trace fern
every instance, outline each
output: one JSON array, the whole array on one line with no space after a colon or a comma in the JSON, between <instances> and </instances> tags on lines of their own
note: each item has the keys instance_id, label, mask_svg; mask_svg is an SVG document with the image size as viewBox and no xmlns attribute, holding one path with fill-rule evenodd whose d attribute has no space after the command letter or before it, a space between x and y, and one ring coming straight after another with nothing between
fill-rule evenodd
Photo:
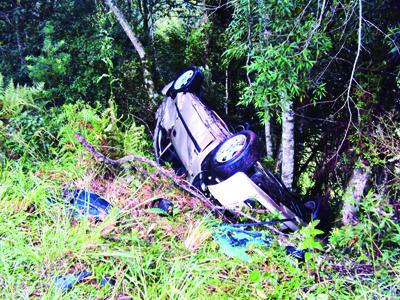
<instances>
[{"instance_id":1,"label":"fern","mask_svg":"<svg viewBox=\"0 0 400 300\"><path fill-rule=\"evenodd\" d=\"M15 85L12 79L9 82L5 88L4 82L4 78L2 74L0 74L0 118L8 119L16 116L22 112L26 107L36 107L34 101L37 97L42 92L44 87L43 83L36 84L32 87L25 86L20 86L19 84Z\"/></svg>"}]
</instances>

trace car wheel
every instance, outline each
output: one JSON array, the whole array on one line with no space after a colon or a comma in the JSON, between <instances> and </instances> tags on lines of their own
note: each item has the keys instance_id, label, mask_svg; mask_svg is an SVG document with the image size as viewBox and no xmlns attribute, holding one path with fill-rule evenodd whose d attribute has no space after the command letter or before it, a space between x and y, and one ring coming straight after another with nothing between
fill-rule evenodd
<instances>
[{"instance_id":1,"label":"car wheel","mask_svg":"<svg viewBox=\"0 0 400 300\"><path fill-rule=\"evenodd\" d=\"M202 83L204 78L204 75L202 71L197 67L193 66L185 70L174 82L171 88L174 93L183 92L190 92L195 93L199 92Z\"/></svg>"},{"instance_id":2,"label":"car wheel","mask_svg":"<svg viewBox=\"0 0 400 300\"><path fill-rule=\"evenodd\" d=\"M251 168L259 158L259 149L256 135L253 131L246 130L232 136L218 146L212 156L210 163L210 171L221 178L227 178L238 172L244 172Z\"/></svg>"}]
</instances>

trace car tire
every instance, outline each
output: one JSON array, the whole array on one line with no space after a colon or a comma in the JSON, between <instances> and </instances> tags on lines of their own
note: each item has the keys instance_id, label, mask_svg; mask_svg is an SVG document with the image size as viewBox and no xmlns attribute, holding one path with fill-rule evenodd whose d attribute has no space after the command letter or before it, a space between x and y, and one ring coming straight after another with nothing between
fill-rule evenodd
<instances>
[{"instance_id":1,"label":"car tire","mask_svg":"<svg viewBox=\"0 0 400 300\"><path fill-rule=\"evenodd\" d=\"M181 73L174 82L171 88L172 94L176 94L180 92L188 92L197 93L199 92L204 79L204 75L202 71L197 67L193 66L188 68Z\"/></svg>"},{"instance_id":2,"label":"car tire","mask_svg":"<svg viewBox=\"0 0 400 300\"><path fill-rule=\"evenodd\" d=\"M210 172L223 179L229 177L238 172L244 172L251 168L259 158L260 154L259 147L256 134L250 130L246 130L235 134L219 145L213 152L210 161Z\"/></svg>"}]
</instances>

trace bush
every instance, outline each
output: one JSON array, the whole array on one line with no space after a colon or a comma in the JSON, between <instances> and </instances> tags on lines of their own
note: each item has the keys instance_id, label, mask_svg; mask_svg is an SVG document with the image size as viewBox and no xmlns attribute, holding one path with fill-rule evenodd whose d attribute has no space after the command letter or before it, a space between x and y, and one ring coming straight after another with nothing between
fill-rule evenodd
<instances>
[{"instance_id":1,"label":"bush","mask_svg":"<svg viewBox=\"0 0 400 300\"><path fill-rule=\"evenodd\" d=\"M9 157L16 158L20 157L27 153L33 156L40 157L48 157L51 153L51 146L55 146L56 142L55 136L58 130L54 121L57 116L57 109L51 109L45 115L43 110L35 110L25 111L14 117L9 119L6 129L3 129L4 142L3 146L5 151Z\"/></svg>"},{"instance_id":2,"label":"bush","mask_svg":"<svg viewBox=\"0 0 400 300\"><path fill-rule=\"evenodd\" d=\"M36 159L43 160L59 156L75 154L81 148L76 141L74 133L82 135L92 144L100 147L99 150L110 158L118 158L128 154L142 155L148 155L152 152L151 143L148 139L144 126L137 126L132 117L124 119L116 117L116 107L114 101L109 101L109 107L105 109L99 104L95 107L80 102L73 104L66 104L62 106L48 109L39 107L28 109L0 123L0 148L8 158L16 159L28 155Z\"/></svg>"}]
</instances>

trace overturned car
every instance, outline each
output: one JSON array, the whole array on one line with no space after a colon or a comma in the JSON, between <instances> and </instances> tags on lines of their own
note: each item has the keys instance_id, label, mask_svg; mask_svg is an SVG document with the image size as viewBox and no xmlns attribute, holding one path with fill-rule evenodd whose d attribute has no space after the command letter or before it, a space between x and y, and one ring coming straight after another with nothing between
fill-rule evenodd
<instances>
[{"instance_id":1,"label":"overturned car","mask_svg":"<svg viewBox=\"0 0 400 300\"><path fill-rule=\"evenodd\" d=\"M212 200L217 201L228 210L237 211L245 205L253 207L257 202L269 212L279 212L283 219L288 220L283 223L285 227L295 230L301 225L308 223L312 217L316 217L314 208L306 206L284 186L282 182L259 162L260 154L258 142L255 132L248 130L233 133L219 116L202 102L199 95L204 75L198 67L189 67L177 79L164 87L162 93L165 97L156 114L156 127L154 137L154 149L157 161L161 164L172 166L178 174L186 174L189 182L200 190Z\"/></svg>"}]
</instances>

